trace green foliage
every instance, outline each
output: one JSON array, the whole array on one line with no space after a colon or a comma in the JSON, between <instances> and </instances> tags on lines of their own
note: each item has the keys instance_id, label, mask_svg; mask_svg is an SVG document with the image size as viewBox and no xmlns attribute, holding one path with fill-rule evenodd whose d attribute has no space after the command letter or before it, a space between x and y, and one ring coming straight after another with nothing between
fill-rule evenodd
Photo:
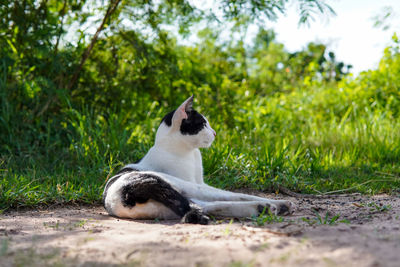
<instances>
[{"instance_id":1,"label":"green foliage","mask_svg":"<svg viewBox=\"0 0 400 267\"><path fill-rule=\"evenodd\" d=\"M279 14L284 14L288 5L294 1L282 0L276 1L234 0L223 0L220 8L223 10L225 18L230 19L237 20L245 18L249 21L264 22L267 20L276 20ZM317 13L323 13L326 15L334 15L335 13L331 7L323 1L309 0L300 0L296 1L300 16L299 24L309 23L309 20L314 20L314 15Z\"/></svg>"},{"instance_id":2,"label":"green foliage","mask_svg":"<svg viewBox=\"0 0 400 267\"><path fill-rule=\"evenodd\" d=\"M365 206L369 207L369 211L374 213L378 213L385 212L392 210L392 206L390 204L386 205L382 205L380 202L380 205L379 205L374 202L370 202L365 205L363 204L360 206Z\"/></svg>"},{"instance_id":3,"label":"green foliage","mask_svg":"<svg viewBox=\"0 0 400 267\"><path fill-rule=\"evenodd\" d=\"M327 211L323 219L319 213L315 211L315 213L317 217L317 223L323 225L321 224L326 224L331 225L335 224L337 220L340 216L339 214L336 215L331 218L329 218L329 215Z\"/></svg>"},{"instance_id":4,"label":"green foliage","mask_svg":"<svg viewBox=\"0 0 400 267\"><path fill-rule=\"evenodd\" d=\"M281 185L299 192L318 193L337 190L359 191L365 193L394 192L400 185L400 131L399 112L400 58L398 37L394 35L393 44L385 50L378 69L364 72L355 78L349 73L350 67L341 62L322 44L310 44L304 50L290 53L275 40L273 31L262 29L251 46L238 39L220 40L218 29L205 28L198 33L199 42L192 45L180 45L172 33L165 30L165 25L175 23L176 16L183 33L206 15L184 1L161 1L158 6L148 1L124 1L106 22L104 30L79 73L79 79L73 87L70 83L93 36L87 32L73 30L77 23L83 28L93 23L94 13L103 14L107 7L98 6L98 1L10 1L0 7L0 135L0 209L43 204L76 202L99 203L105 180L124 164L140 159L152 145L157 128L163 116L181 103L188 95L195 94L195 107L206 115L217 132L217 139L210 149L202 151L205 175L207 183L227 189L248 187L275 192ZM136 23L142 31L123 26L127 19ZM259 3L248 0L246 8ZM72 31L77 34L69 38L65 36ZM270 7L254 6L257 10Z\"/></svg>"},{"instance_id":5,"label":"green foliage","mask_svg":"<svg viewBox=\"0 0 400 267\"><path fill-rule=\"evenodd\" d=\"M259 216L255 216L251 218L253 222L256 226L264 226L267 222L267 224L283 222L284 220L284 218L276 215L274 214L273 213L266 208L264 208L264 209ZM267 212L266 212L267 210L269 211Z\"/></svg>"},{"instance_id":6,"label":"green foliage","mask_svg":"<svg viewBox=\"0 0 400 267\"><path fill-rule=\"evenodd\" d=\"M340 216L340 214L337 214L329 218L329 214L328 210L323 218L318 212L314 210L316 217L312 219L304 218L302 218L302 220L310 225L315 225L313 224L322 225L335 225L339 223L350 223L347 219L339 220Z\"/></svg>"}]
</instances>

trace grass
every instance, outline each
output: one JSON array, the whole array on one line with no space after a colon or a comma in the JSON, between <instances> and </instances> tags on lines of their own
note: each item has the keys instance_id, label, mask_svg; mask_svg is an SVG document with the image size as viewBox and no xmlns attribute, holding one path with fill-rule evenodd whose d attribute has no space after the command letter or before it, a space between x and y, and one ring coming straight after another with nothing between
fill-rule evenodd
<instances>
[{"instance_id":1,"label":"grass","mask_svg":"<svg viewBox=\"0 0 400 267\"><path fill-rule=\"evenodd\" d=\"M359 121L350 121L340 129L335 120L326 122L311 121L290 126L299 120L288 120L284 123L276 118L258 117L248 120L244 113L245 123L238 119L236 128L232 129L208 116L218 134L216 141L210 149L202 151L205 176L207 182L217 187L229 189L248 187L266 191L276 191L279 184L297 192L320 193L338 190L345 190L370 194L395 191L400 185L399 179L400 167L400 122L389 122L389 118L378 118L368 127ZM135 123L129 122L121 123L129 115L113 116L115 120L106 122L87 111L83 116L74 111L69 123L75 129L69 138L70 145L66 147L49 143L43 154L38 147L15 154L3 154L0 158L0 210L42 204L49 205L55 203L99 203L106 178L123 165L141 158L152 145L155 132L164 110L150 112L141 122ZM248 110L246 114L255 114L255 110Z\"/></svg>"},{"instance_id":2,"label":"grass","mask_svg":"<svg viewBox=\"0 0 400 267\"><path fill-rule=\"evenodd\" d=\"M44 222L43 225L46 228L51 228L55 230L61 230L61 229L65 231L68 230L70 231L75 229L78 228L83 228L84 226L87 222L87 220L82 220L74 222L64 223L60 223L58 219L56 222Z\"/></svg>"},{"instance_id":3,"label":"grass","mask_svg":"<svg viewBox=\"0 0 400 267\"><path fill-rule=\"evenodd\" d=\"M385 212L392 210L392 206L390 204L386 205L381 204L379 205L374 202L370 202L366 204L367 207L369 207L369 211L378 213ZM361 205L364 206L366 206L365 205Z\"/></svg>"},{"instance_id":4,"label":"grass","mask_svg":"<svg viewBox=\"0 0 400 267\"><path fill-rule=\"evenodd\" d=\"M253 216L251 219L254 225L259 226L263 226L266 224L276 223L283 222L284 220L284 218L280 216L278 216L269 211L269 209L267 213L267 208L264 208L264 209L259 216Z\"/></svg>"},{"instance_id":5,"label":"grass","mask_svg":"<svg viewBox=\"0 0 400 267\"><path fill-rule=\"evenodd\" d=\"M123 165L140 159L152 145L156 131L162 117L177 106L191 94L195 94L195 107L208 117L217 134L217 139L211 148L203 151L205 180L212 185L227 189L248 187L273 192L283 186L297 192L324 194L331 192L398 193L400 186L400 40L394 33L392 41L385 49L377 69L363 72L356 77L334 68L342 64L326 53L324 45L311 44L301 51L290 53L272 38L272 34L261 30L251 46L237 40L219 41L217 31L210 29L200 32L198 44L180 46L173 35L161 30L159 39L136 32L132 40L127 37L134 33L119 31L100 39L82 69L76 86L69 88L72 76L86 44L83 37L77 44L67 43L61 47L53 47L54 39L60 38L58 31L33 32L30 36L39 46L20 38L21 32L16 25L14 30L3 29L4 36L10 37L0 54L0 212L8 209L58 203L100 203L102 191L107 178Z\"/></svg>"},{"instance_id":6,"label":"grass","mask_svg":"<svg viewBox=\"0 0 400 267\"><path fill-rule=\"evenodd\" d=\"M331 216L329 215L329 211L326 212L324 216L321 216L315 209L314 212L316 216L315 218L301 218L301 220L309 224L310 225L316 225L314 224L321 225L331 225L329 226L335 225L339 223L345 223L347 224L351 222L346 219L341 219L340 221L340 214L335 214L337 215Z\"/></svg>"},{"instance_id":7,"label":"grass","mask_svg":"<svg viewBox=\"0 0 400 267\"><path fill-rule=\"evenodd\" d=\"M222 103L220 108L213 107L213 102L201 101L208 98L201 91L195 99L195 108L207 115L218 136L211 148L202 150L205 179L207 183L220 188L233 189L246 187L275 193L280 185L297 192L322 194L332 192L359 192L367 194L386 193L398 193L400 186L400 121L395 119L390 107L381 106L373 108L363 102L366 96L355 94L349 89L340 93L336 86L316 85L303 92L301 88L289 93L270 96L250 96L244 92L238 91L230 103ZM58 203L80 203L99 204L106 179L123 165L140 159L152 145L157 128L163 116L173 108L156 102L138 105L137 110L109 110L103 114L89 108L76 109L69 107L61 115L47 122L39 120L37 126L17 124L2 135L2 140L9 140L2 148L0 159L0 210ZM3 109L1 115L4 119L14 115Z\"/></svg>"}]
</instances>

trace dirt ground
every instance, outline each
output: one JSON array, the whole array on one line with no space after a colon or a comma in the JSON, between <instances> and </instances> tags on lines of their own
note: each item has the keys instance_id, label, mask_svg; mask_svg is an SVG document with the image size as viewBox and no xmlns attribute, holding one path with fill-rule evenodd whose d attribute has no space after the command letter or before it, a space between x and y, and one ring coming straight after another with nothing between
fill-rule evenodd
<instances>
[{"instance_id":1,"label":"dirt ground","mask_svg":"<svg viewBox=\"0 0 400 267\"><path fill-rule=\"evenodd\" d=\"M291 199L298 207L293 215L282 217L266 216L264 226L262 221L253 219L243 220L215 220L209 225L198 225L182 224L177 221L138 221L118 219L108 216L102 207L74 207L50 208L45 210L13 211L0 215L0 266L186 266L396 266L400 266L400 197L383 195L371 197L356 195L349 195L332 198L303 198L283 197ZM266 197L283 198L282 196L259 194Z\"/></svg>"}]
</instances>

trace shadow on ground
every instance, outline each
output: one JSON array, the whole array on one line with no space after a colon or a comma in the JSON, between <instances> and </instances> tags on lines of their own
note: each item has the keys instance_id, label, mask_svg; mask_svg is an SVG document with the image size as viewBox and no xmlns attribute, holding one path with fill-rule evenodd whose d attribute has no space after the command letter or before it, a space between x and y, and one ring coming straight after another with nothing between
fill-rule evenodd
<instances>
[{"instance_id":1,"label":"shadow on ground","mask_svg":"<svg viewBox=\"0 0 400 267\"><path fill-rule=\"evenodd\" d=\"M228 220L214 221L210 226L181 224L177 221L140 221L124 220L108 216L101 207L66 207L36 211L12 211L0 216L0 258L1 266L153 266L327 266L397 266L400 261L400 201L398 197L383 195L369 197L358 195L349 195L333 198L290 198L298 206L294 215L282 217L249 218L245 220ZM281 196L269 195L253 192L265 197L284 198Z\"/></svg>"}]
</instances>

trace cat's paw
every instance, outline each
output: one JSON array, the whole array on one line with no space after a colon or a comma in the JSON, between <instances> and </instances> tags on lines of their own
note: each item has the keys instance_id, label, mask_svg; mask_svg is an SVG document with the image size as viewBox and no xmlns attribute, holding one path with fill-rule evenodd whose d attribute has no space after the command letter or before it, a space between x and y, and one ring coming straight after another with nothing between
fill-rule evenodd
<instances>
[{"instance_id":1,"label":"cat's paw","mask_svg":"<svg viewBox=\"0 0 400 267\"><path fill-rule=\"evenodd\" d=\"M278 215L289 215L293 213L295 209L295 205L290 201L286 200L280 200L275 202L274 203L275 208L276 206L276 210L275 214Z\"/></svg>"},{"instance_id":2,"label":"cat's paw","mask_svg":"<svg viewBox=\"0 0 400 267\"><path fill-rule=\"evenodd\" d=\"M270 213L276 215L288 215L293 213L295 209L295 205L290 201L284 200L274 200L274 201L258 205L257 209L258 211L258 215L262 214L262 213L266 214Z\"/></svg>"},{"instance_id":3,"label":"cat's paw","mask_svg":"<svg viewBox=\"0 0 400 267\"><path fill-rule=\"evenodd\" d=\"M200 210L196 209L192 209L183 216L181 222L184 223L198 224L207 225L209 222L209 217L202 213Z\"/></svg>"},{"instance_id":4,"label":"cat's paw","mask_svg":"<svg viewBox=\"0 0 400 267\"><path fill-rule=\"evenodd\" d=\"M260 216L262 214L276 214L276 210L277 210L276 206L272 204L272 205L269 203L258 204L257 209L258 212L257 216Z\"/></svg>"}]
</instances>

